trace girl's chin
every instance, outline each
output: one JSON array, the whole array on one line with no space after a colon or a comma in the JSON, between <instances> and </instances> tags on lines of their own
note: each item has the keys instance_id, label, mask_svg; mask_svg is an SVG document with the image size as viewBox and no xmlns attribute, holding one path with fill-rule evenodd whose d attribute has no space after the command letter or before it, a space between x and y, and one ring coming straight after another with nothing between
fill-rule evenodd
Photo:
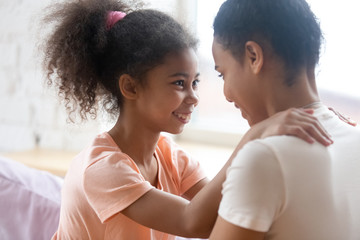
<instances>
[{"instance_id":1,"label":"girl's chin","mask_svg":"<svg viewBox=\"0 0 360 240\"><path fill-rule=\"evenodd\" d=\"M164 132L166 132L172 134L181 134L183 132L184 126L181 127L176 129L172 129Z\"/></svg>"}]
</instances>

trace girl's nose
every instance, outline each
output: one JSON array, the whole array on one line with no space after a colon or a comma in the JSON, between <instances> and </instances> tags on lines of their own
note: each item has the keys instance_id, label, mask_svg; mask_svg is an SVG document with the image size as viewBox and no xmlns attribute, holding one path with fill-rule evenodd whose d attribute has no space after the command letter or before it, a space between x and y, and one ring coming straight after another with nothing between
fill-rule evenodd
<instances>
[{"instance_id":1,"label":"girl's nose","mask_svg":"<svg viewBox=\"0 0 360 240\"><path fill-rule=\"evenodd\" d=\"M192 104L196 106L198 104L199 100L198 92L194 90L189 90L188 94L185 100L186 103L188 104Z\"/></svg>"}]
</instances>

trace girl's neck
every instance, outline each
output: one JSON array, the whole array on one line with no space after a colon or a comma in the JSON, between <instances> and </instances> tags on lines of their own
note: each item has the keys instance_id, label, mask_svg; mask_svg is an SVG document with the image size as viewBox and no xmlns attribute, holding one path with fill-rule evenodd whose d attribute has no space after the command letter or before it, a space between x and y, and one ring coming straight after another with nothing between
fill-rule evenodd
<instances>
[{"instance_id":1,"label":"girl's neck","mask_svg":"<svg viewBox=\"0 0 360 240\"><path fill-rule=\"evenodd\" d=\"M150 163L153 159L153 157L160 134L160 132L156 133L152 132L145 128L139 123L133 119L123 118L119 117L118 120L112 129L108 132L115 142L123 152L130 156L138 165L146 165Z\"/></svg>"}]
</instances>

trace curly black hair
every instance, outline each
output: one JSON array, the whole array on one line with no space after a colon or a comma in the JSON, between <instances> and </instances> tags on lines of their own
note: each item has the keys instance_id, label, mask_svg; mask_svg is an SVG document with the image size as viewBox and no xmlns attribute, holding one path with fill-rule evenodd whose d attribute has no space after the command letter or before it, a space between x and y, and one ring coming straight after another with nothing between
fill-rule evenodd
<instances>
[{"instance_id":1,"label":"curly black hair","mask_svg":"<svg viewBox=\"0 0 360 240\"><path fill-rule=\"evenodd\" d=\"M119 114L123 99L118 84L119 77L123 74L129 74L139 81L142 82L147 71L156 66L161 64L166 54L188 48L196 49L197 41L188 31L169 15L156 10L142 9L143 5L141 1L93 0L74 0L63 3L55 4L50 7L50 12L44 19L44 23L55 23L54 29L46 40L45 45L44 67L46 72L49 85L57 85L59 96L63 99L71 121L73 121L72 115L77 112L83 120L87 120L89 116L94 119L97 115L99 101L106 111L114 116ZM110 29L106 29L106 19L109 11L121 11L127 14L123 19L119 21Z\"/></svg>"},{"instance_id":2,"label":"curly black hair","mask_svg":"<svg viewBox=\"0 0 360 240\"><path fill-rule=\"evenodd\" d=\"M319 23L309 6L305 0L228 0L222 4L214 21L214 36L219 43L226 49L230 50L233 56L240 61L243 56L245 43L250 40L259 43L266 51L266 46L270 45L272 51L283 60L286 67L287 75L286 84L293 85L293 77L301 67L315 67L319 59L320 50L323 38Z\"/></svg>"}]
</instances>

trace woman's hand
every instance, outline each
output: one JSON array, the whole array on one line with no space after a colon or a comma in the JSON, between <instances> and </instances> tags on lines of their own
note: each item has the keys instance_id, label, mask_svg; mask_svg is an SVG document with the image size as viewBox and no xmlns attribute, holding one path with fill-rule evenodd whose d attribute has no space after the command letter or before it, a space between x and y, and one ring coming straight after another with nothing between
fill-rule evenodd
<instances>
[{"instance_id":1,"label":"woman's hand","mask_svg":"<svg viewBox=\"0 0 360 240\"><path fill-rule=\"evenodd\" d=\"M250 130L246 133L244 137L246 142L254 139L263 138L270 136L281 135L290 135L298 137L310 143L314 143L316 141L326 146L330 146L333 142L330 137L330 136L317 119L317 118L312 115L315 110L309 109L298 109L293 108L280 112L263 121L252 126Z\"/></svg>"}]
</instances>

